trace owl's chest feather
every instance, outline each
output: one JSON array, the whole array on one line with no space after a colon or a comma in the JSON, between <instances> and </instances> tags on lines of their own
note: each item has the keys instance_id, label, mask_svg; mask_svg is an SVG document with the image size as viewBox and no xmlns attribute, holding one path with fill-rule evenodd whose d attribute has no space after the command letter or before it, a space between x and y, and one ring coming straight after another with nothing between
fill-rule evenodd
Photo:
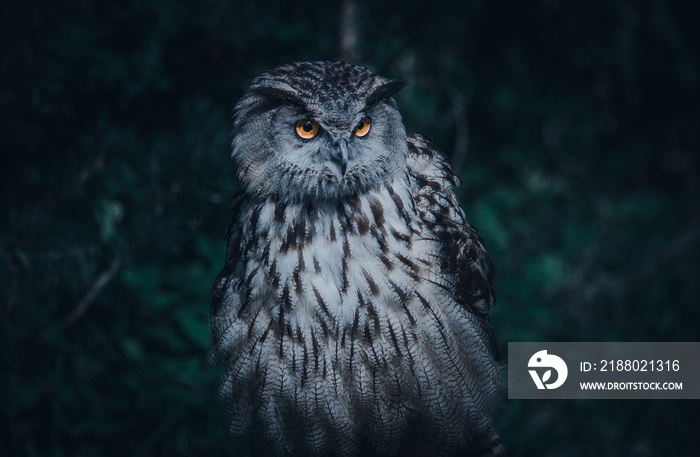
<instances>
[{"instance_id":1,"label":"owl's chest feather","mask_svg":"<svg viewBox=\"0 0 700 457\"><path fill-rule=\"evenodd\" d=\"M302 328L311 327L321 322L331 328L349 327L357 323L359 309L370 307L386 309L404 306L418 283L429 277L436 247L424 239L422 222L416 213L414 201L407 186L388 186L343 202L312 204L289 204L266 202L251 206L250 215L241 221L241 252L247 253L241 257L239 271L241 288L247 288L251 311L263 310L275 314L280 307L284 308L285 317Z\"/></svg>"}]
</instances>

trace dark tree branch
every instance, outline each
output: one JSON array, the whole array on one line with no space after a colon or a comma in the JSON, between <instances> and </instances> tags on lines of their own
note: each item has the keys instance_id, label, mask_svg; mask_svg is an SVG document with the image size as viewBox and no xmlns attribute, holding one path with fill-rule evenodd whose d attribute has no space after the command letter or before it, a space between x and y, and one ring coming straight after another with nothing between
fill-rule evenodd
<instances>
[{"instance_id":1,"label":"dark tree branch","mask_svg":"<svg viewBox=\"0 0 700 457\"><path fill-rule=\"evenodd\" d=\"M52 333L62 331L76 322L79 318L83 316L97 298L110 283L114 280L121 268L133 249L133 245L128 245L115 257L106 270L101 273L88 291L67 316L62 319L54 328Z\"/></svg>"}]
</instances>

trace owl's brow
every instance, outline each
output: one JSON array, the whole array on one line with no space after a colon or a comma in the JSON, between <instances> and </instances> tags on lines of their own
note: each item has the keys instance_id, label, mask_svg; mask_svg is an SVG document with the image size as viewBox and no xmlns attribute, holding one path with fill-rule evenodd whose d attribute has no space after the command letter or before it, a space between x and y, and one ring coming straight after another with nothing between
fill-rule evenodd
<instances>
[{"instance_id":1,"label":"owl's brow","mask_svg":"<svg viewBox=\"0 0 700 457\"><path fill-rule=\"evenodd\" d=\"M269 102L276 104L289 104L303 109L308 110L307 104L300 98L292 92L268 86L262 86L251 89L252 94L260 96L264 98Z\"/></svg>"}]
</instances>

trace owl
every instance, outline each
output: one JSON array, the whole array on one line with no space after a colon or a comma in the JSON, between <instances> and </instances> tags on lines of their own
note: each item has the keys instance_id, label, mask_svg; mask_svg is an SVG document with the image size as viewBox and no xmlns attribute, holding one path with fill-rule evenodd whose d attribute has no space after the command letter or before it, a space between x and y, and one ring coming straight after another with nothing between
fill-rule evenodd
<instances>
[{"instance_id":1,"label":"owl","mask_svg":"<svg viewBox=\"0 0 700 457\"><path fill-rule=\"evenodd\" d=\"M240 189L234 197L228 230L225 266L214 283L211 311L212 356L222 364L224 373L221 390L232 434L249 438L260 455L291 456L457 456L500 455L505 451L491 419L503 384L496 342L488 314L494 303L493 268L477 230L467 222L452 189L459 183L442 152L421 135L407 134L393 96L405 83L386 79L361 67L338 61L286 64L256 77L238 105L233 126L232 154Z\"/></svg>"}]
</instances>

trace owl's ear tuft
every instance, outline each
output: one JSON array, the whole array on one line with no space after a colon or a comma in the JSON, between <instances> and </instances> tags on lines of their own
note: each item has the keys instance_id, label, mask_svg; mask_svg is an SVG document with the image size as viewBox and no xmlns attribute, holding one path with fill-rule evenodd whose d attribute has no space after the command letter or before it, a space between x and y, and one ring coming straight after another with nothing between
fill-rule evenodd
<instances>
[{"instance_id":1,"label":"owl's ear tuft","mask_svg":"<svg viewBox=\"0 0 700 457\"><path fill-rule=\"evenodd\" d=\"M390 81L378 87L368 96L366 101L366 105L369 106L373 105L389 98L405 87L406 83L402 80L395 81Z\"/></svg>"}]
</instances>

